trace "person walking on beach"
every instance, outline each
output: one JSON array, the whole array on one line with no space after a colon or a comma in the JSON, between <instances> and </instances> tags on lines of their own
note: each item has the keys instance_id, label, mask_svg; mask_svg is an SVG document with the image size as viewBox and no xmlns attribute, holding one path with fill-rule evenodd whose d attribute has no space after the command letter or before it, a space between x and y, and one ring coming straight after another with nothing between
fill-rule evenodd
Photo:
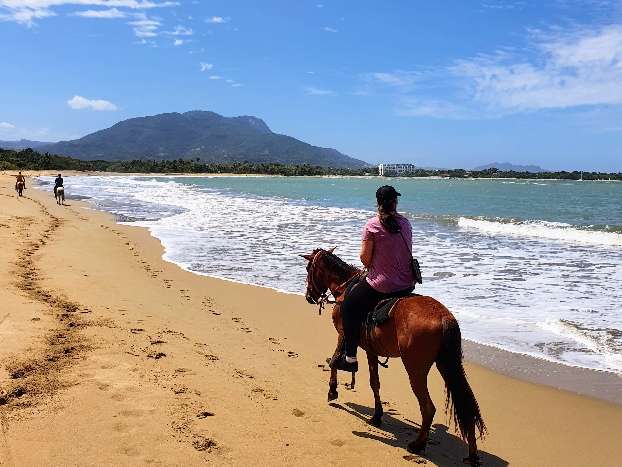
<instances>
[{"instance_id":1,"label":"person walking on beach","mask_svg":"<svg viewBox=\"0 0 622 467\"><path fill-rule=\"evenodd\" d=\"M359 344L361 324L369 312L383 299L411 294L415 284L411 266L412 236L412 228L408 220L397 213L398 197L402 195L391 186L381 186L376 193L378 216L368 220L363 230L360 258L367 271L366 275L347 293L340 307L345 343L345 349L331 367L345 371L354 372L358 371L357 350Z\"/></svg>"},{"instance_id":2,"label":"person walking on beach","mask_svg":"<svg viewBox=\"0 0 622 467\"><path fill-rule=\"evenodd\" d=\"M26 182L25 176L21 174L23 173L20 170L18 174L16 177L15 190L18 190L18 186L17 186L19 182L22 182L23 186L23 189L26 189L26 185L25 180Z\"/></svg>"},{"instance_id":3,"label":"person walking on beach","mask_svg":"<svg viewBox=\"0 0 622 467\"><path fill-rule=\"evenodd\" d=\"M62 179L60 172L55 180L54 193L56 198L56 192L58 187L63 187L63 177Z\"/></svg>"}]
</instances>

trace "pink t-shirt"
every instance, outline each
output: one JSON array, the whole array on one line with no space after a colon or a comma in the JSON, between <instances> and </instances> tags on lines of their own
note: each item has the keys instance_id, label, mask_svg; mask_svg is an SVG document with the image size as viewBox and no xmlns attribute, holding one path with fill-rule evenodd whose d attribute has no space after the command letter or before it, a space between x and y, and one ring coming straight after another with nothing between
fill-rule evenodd
<instances>
[{"instance_id":1,"label":"pink t-shirt","mask_svg":"<svg viewBox=\"0 0 622 467\"><path fill-rule=\"evenodd\" d=\"M414 286L415 282L413 278L411 266L412 236L412 229L409 221L400 215L396 217L402 228L400 234L391 234L386 230L377 217L368 220L364 228L362 236L363 241L373 240L374 244L372 258L367 277L367 282L375 289L380 292L386 293L398 291ZM406 241L405 245L402 235Z\"/></svg>"}]
</instances>

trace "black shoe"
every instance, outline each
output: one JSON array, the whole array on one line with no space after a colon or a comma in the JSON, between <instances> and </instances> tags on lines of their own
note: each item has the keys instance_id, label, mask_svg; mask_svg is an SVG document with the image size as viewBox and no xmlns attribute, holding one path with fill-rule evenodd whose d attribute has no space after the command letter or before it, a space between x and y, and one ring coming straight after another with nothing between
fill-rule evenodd
<instances>
[{"instance_id":1,"label":"black shoe","mask_svg":"<svg viewBox=\"0 0 622 467\"><path fill-rule=\"evenodd\" d=\"M350 372L354 373L358 371L358 362L347 362L345 354L342 353L334 362L331 368L334 369Z\"/></svg>"}]
</instances>

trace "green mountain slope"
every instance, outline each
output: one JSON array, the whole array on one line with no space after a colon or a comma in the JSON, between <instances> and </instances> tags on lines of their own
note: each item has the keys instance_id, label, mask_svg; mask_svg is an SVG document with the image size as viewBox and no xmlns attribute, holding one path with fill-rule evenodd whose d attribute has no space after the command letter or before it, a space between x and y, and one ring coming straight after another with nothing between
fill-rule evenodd
<instances>
[{"instance_id":1,"label":"green mountain slope","mask_svg":"<svg viewBox=\"0 0 622 467\"><path fill-rule=\"evenodd\" d=\"M249 116L227 118L212 112L202 111L192 111L181 114L169 113L131 119L120 122L107 129L98 131L76 140L60 142L39 147L38 150L85 160L118 160L127 161L135 159L165 160L180 159L198 159L202 163L230 163L246 161L250 163L279 163L289 165L307 164L336 167L362 167L370 164L347 156L333 149L316 147L287 136L274 134L261 119Z\"/></svg>"}]
</instances>

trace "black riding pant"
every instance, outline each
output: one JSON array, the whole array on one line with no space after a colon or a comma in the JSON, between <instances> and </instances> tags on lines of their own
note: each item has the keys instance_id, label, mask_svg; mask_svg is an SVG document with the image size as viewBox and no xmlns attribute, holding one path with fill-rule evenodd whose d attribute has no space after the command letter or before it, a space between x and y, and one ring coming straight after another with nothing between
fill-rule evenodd
<instances>
[{"instance_id":1,"label":"black riding pant","mask_svg":"<svg viewBox=\"0 0 622 467\"><path fill-rule=\"evenodd\" d=\"M340 311L342 319L342 324L344 332L346 357L356 357L358 347L360 339L360 333L361 325L370 311L372 311L379 302L385 299L400 296L408 295L412 290L412 288L389 293L380 292L374 289L367 281L364 276L346 295L340 307Z\"/></svg>"}]
</instances>

